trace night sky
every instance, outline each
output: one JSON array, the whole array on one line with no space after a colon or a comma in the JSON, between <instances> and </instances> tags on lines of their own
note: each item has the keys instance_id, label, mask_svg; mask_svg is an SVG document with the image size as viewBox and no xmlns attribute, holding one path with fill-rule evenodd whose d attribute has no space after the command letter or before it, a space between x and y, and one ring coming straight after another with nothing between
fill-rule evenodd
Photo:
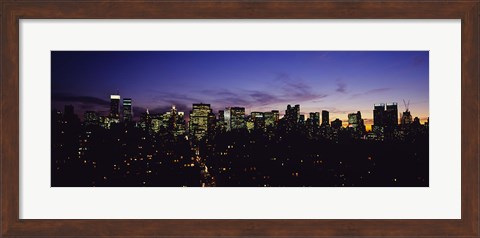
<instances>
[{"instance_id":1,"label":"night sky","mask_svg":"<svg viewBox=\"0 0 480 238\"><path fill-rule=\"evenodd\" d=\"M410 109L413 117L417 116L424 121L428 117L429 81L429 51L111 51L51 51L52 91L52 108L62 110L65 104L74 105L76 114L83 118L83 112L87 110L99 111L106 115L109 109L109 95L119 92L122 98L132 98L135 116L138 116L148 108L150 112L166 112L173 105L188 115L193 103L210 103L216 115L220 109L230 106L239 106L247 108L245 112L279 110L282 115L288 104L300 104L302 115L311 112L330 111L330 121L338 118L346 122L348 113L361 111L368 129L373 117L373 103L398 102L399 113L404 111L403 99L410 100Z\"/></svg>"}]
</instances>

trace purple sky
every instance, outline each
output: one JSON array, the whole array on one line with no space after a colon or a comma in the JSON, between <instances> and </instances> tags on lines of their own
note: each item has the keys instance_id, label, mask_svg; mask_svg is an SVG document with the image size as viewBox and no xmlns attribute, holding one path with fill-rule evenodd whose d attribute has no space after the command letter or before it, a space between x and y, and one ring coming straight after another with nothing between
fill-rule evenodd
<instances>
[{"instance_id":1,"label":"purple sky","mask_svg":"<svg viewBox=\"0 0 480 238\"><path fill-rule=\"evenodd\" d=\"M188 114L192 104L202 102L211 104L215 112L228 106L241 106L246 108L246 112L277 110L283 113L288 104L300 104L302 113L330 110L330 120L337 118L346 121L348 113L360 111L367 124L371 124L373 104L397 102L399 106L399 112L404 111L403 100L410 100L410 112L423 120L428 117L429 51L110 51L52 51L52 107L62 110L65 104L74 104L76 113L82 118L84 110L92 110L105 112L109 111L109 95L120 91L121 98L133 98L134 113L138 115L147 108L152 112L164 112L173 105Z\"/></svg>"}]
</instances>

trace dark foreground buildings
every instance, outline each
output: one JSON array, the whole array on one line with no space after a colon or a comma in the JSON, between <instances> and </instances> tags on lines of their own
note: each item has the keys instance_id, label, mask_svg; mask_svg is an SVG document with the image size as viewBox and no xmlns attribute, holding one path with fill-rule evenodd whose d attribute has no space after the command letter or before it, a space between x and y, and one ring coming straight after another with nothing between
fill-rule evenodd
<instances>
[{"instance_id":1,"label":"dark foreground buildings","mask_svg":"<svg viewBox=\"0 0 480 238\"><path fill-rule=\"evenodd\" d=\"M300 112L300 105L288 106L282 119L278 111L256 112L246 115L244 107L228 107L215 114L209 104L194 104L188 115L173 108L162 114L145 113L136 116L139 120L134 120L132 99L124 99L120 111L120 95L112 95L109 115L105 116L93 111L86 111L82 121L75 115L73 106L66 106L63 112L53 110L52 116L52 187L109 186L113 187L140 186L165 187L172 186L217 186L240 187L286 186L337 186L360 187L391 186L396 187L429 185L428 162L428 123L421 125L418 118L412 119L409 111L403 115L399 125L397 104L379 104L374 106L374 122L371 131L367 132L361 112L353 112L348 115L348 125L344 127L339 119L329 121L329 111L310 112L307 120Z\"/></svg>"}]
</instances>

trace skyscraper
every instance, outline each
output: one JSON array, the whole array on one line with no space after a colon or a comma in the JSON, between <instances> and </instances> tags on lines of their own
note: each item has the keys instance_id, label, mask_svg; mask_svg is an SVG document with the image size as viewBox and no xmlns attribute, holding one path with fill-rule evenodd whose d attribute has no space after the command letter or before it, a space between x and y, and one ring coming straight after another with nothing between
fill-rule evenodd
<instances>
[{"instance_id":1,"label":"skyscraper","mask_svg":"<svg viewBox=\"0 0 480 238\"><path fill-rule=\"evenodd\" d=\"M227 132L228 131L232 130L231 129L231 109L229 107L224 110L224 120Z\"/></svg>"},{"instance_id":2,"label":"skyscraper","mask_svg":"<svg viewBox=\"0 0 480 238\"><path fill-rule=\"evenodd\" d=\"M408 125L412 123L412 116L409 110L406 110L406 111L402 113L401 122L402 125Z\"/></svg>"},{"instance_id":3,"label":"skyscraper","mask_svg":"<svg viewBox=\"0 0 480 238\"><path fill-rule=\"evenodd\" d=\"M265 122L265 127L273 127L277 125L279 118L279 111L277 110L273 110L270 112L264 112L263 114Z\"/></svg>"},{"instance_id":4,"label":"skyscraper","mask_svg":"<svg viewBox=\"0 0 480 238\"><path fill-rule=\"evenodd\" d=\"M243 107L232 107L230 108L231 112L231 119L230 117L231 123L231 129L242 129L246 128L245 115L245 108Z\"/></svg>"},{"instance_id":5,"label":"skyscraper","mask_svg":"<svg viewBox=\"0 0 480 238\"><path fill-rule=\"evenodd\" d=\"M328 126L329 124L329 112L325 110L322 110L322 121L321 125L324 126Z\"/></svg>"},{"instance_id":6,"label":"skyscraper","mask_svg":"<svg viewBox=\"0 0 480 238\"><path fill-rule=\"evenodd\" d=\"M189 128L190 134L194 136L195 138L200 139L204 138L208 131L209 127L209 119L212 112L212 110L210 106L210 104L205 104L201 103L199 104L193 104L192 110L190 113L190 117Z\"/></svg>"},{"instance_id":7,"label":"skyscraper","mask_svg":"<svg viewBox=\"0 0 480 238\"><path fill-rule=\"evenodd\" d=\"M251 113L251 117L252 119L254 124L254 128L258 130L258 129L263 130L266 128L265 115L263 112L253 112Z\"/></svg>"},{"instance_id":8,"label":"skyscraper","mask_svg":"<svg viewBox=\"0 0 480 238\"><path fill-rule=\"evenodd\" d=\"M123 101L123 118L125 122L131 122L133 117L132 104L132 99L130 98L124 98Z\"/></svg>"},{"instance_id":9,"label":"skyscraper","mask_svg":"<svg viewBox=\"0 0 480 238\"><path fill-rule=\"evenodd\" d=\"M287 131L289 131L296 127L298 124L300 117L300 104L299 106L298 104L293 107L290 106L292 105L287 105L287 110L285 111L285 115L284 120L285 118L286 127Z\"/></svg>"},{"instance_id":10,"label":"skyscraper","mask_svg":"<svg viewBox=\"0 0 480 238\"><path fill-rule=\"evenodd\" d=\"M374 116L374 122L372 126L372 130L378 134L389 136L394 132L394 128L398 126L398 110L397 103L394 102L390 104L375 104L373 112Z\"/></svg>"},{"instance_id":11,"label":"skyscraper","mask_svg":"<svg viewBox=\"0 0 480 238\"><path fill-rule=\"evenodd\" d=\"M354 131L363 132L365 131L365 128L364 121L361 116L361 112L359 111L356 112L358 113L352 113L348 114L348 127L353 129Z\"/></svg>"},{"instance_id":12,"label":"skyscraper","mask_svg":"<svg viewBox=\"0 0 480 238\"><path fill-rule=\"evenodd\" d=\"M84 124L88 126L89 125L99 125L99 122L98 113L93 111L86 111L84 114Z\"/></svg>"},{"instance_id":13,"label":"skyscraper","mask_svg":"<svg viewBox=\"0 0 480 238\"><path fill-rule=\"evenodd\" d=\"M385 119L385 125L387 126L394 127L398 125L398 110L397 103L394 102L390 104L386 104Z\"/></svg>"},{"instance_id":14,"label":"skyscraper","mask_svg":"<svg viewBox=\"0 0 480 238\"><path fill-rule=\"evenodd\" d=\"M385 113L385 104L381 103L382 104L374 104L374 108L373 112L374 120L373 126L379 127L383 127L385 125L384 121Z\"/></svg>"},{"instance_id":15,"label":"skyscraper","mask_svg":"<svg viewBox=\"0 0 480 238\"><path fill-rule=\"evenodd\" d=\"M351 128L356 129L359 125L359 119L357 113L349 113L348 116L348 127Z\"/></svg>"},{"instance_id":16,"label":"skyscraper","mask_svg":"<svg viewBox=\"0 0 480 238\"><path fill-rule=\"evenodd\" d=\"M113 119L119 119L119 111L120 99L120 95L116 94L112 95L110 97L111 102L110 103L110 114L109 116Z\"/></svg>"},{"instance_id":17,"label":"skyscraper","mask_svg":"<svg viewBox=\"0 0 480 238\"><path fill-rule=\"evenodd\" d=\"M310 122L312 125L312 126L316 127L319 126L320 122L320 113L318 112L310 112L309 116ZM323 112L322 110L322 114L323 116ZM323 118L322 119L323 121Z\"/></svg>"},{"instance_id":18,"label":"skyscraper","mask_svg":"<svg viewBox=\"0 0 480 238\"><path fill-rule=\"evenodd\" d=\"M331 125L333 129L338 129L342 128L342 121L340 119L336 118L335 120L331 122Z\"/></svg>"}]
</instances>

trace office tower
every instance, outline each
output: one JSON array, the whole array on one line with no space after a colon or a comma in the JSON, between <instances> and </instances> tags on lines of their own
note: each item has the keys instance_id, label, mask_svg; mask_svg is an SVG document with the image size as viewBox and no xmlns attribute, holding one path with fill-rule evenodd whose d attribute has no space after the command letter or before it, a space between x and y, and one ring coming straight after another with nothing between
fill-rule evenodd
<instances>
[{"instance_id":1,"label":"office tower","mask_svg":"<svg viewBox=\"0 0 480 238\"><path fill-rule=\"evenodd\" d=\"M298 122L300 118L300 104L299 106L298 104L293 107L290 106L292 105L287 105L287 109L285 112L285 116L287 121L288 121L295 124L298 123Z\"/></svg>"},{"instance_id":2,"label":"office tower","mask_svg":"<svg viewBox=\"0 0 480 238\"><path fill-rule=\"evenodd\" d=\"M171 132L175 132L177 125L178 113L176 108L175 105L172 105L172 107L169 113L165 117L165 118L167 121L167 126L169 131Z\"/></svg>"},{"instance_id":3,"label":"office tower","mask_svg":"<svg viewBox=\"0 0 480 238\"><path fill-rule=\"evenodd\" d=\"M224 123L225 121L225 119L224 110L219 110L218 115L218 120L219 122Z\"/></svg>"},{"instance_id":4,"label":"office tower","mask_svg":"<svg viewBox=\"0 0 480 238\"><path fill-rule=\"evenodd\" d=\"M273 110L270 112L272 112L275 123L275 125L278 124L279 118L279 111L277 110Z\"/></svg>"},{"instance_id":5,"label":"office tower","mask_svg":"<svg viewBox=\"0 0 480 238\"><path fill-rule=\"evenodd\" d=\"M267 128L270 127L274 127L277 125L279 118L279 111L277 110L273 110L269 112L264 112L263 115L265 123L265 127Z\"/></svg>"},{"instance_id":6,"label":"office tower","mask_svg":"<svg viewBox=\"0 0 480 238\"><path fill-rule=\"evenodd\" d=\"M98 117L99 125L102 127L106 129L110 129L110 123L111 125L110 117L106 116L100 116Z\"/></svg>"},{"instance_id":7,"label":"office tower","mask_svg":"<svg viewBox=\"0 0 480 238\"><path fill-rule=\"evenodd\" d=\"M152 118L149 112L148 108L147 107L146 112L142 113L140 119L140 127L148 132L150 132L152 120Z\"/></svg>"},{"instance_id":8,"label":"office tower","mask_svg":"<svg viewBox=\"0 0 480 238\"><path fill-rule=\"evenodd\" d=\"M420 123L420 119L417 117L415 117L413 121L412 125L416 126L420 126L421 124Z\"/></svg>"},{"instance_id":9,"label":"office tower","mask_svg":"<svg viewBox=\"0 0 480 238\"><path fill-rule=\"evenodd\" d=\"M156 133L160 132L161 128L165 125L163 121L163 118L158 115L150 115L150 119L145 120L145 124L146 128L150 128L154 133Z\"/></svg>"},{"instance_id":10,"label":"office tower","mask_svg":"<svg viewBox=\"0 0 480 238\"><path fill-rule=\"evenodd\" d=\"M322 110L322 121L321 125L324 126L328 126L329 124L329 112L325 110Z\"/></svg>"},{"instance_id":11,"label":"office tower","mask_svg":"<svg viewBox=\"0 0 480 238\"><path fill-rule=\"evenodd\" d=\"M246 126L248 131L251 131L255 129L254 121L251 115L249 116L247 116L246 119Z\"/></svg>"},{"instance_id":12,"label":"office tower","mask_svg":"<svg viewBox=\"0 0 480 238\"><path fill-rule=\"evenodd\" d=\"M236 129L241 129L246 128L245 112L245 108L241 107L227 107L224 111L223 117L225 122L227 132L228 131Z\"/></svg>"},{"instance_id":13,"label":"office tower","mask_svg":"<svg viewBox=\"0 0 480 238\"><path fill-rule=\"evenodd\" d=\"M99 125L99 122L98 113L93 111L86 111L84 114L84 124L88 126L89 125Z\"/></svg>"},{"instance_id":14,"label":"office tower","mask_svg":"<svg viewBox=\"0 0 480 238\"><path fill-rule=\"evenodd\" d=\"M265 130L266 128L265 114L262 112L252 112L251 115L252 120L253 120L255 130L256 129Z\"/></svg>"},{"instance_id":15,"label":"office tower","mask_svg":"<svg viewBox=\"0 0 480 238\"><path fill-rule=\"evenodd\" d=\"M398 125L398 108L397 103L394 102L390 104L386 104L385 118L385 125L390 127L394 127Z\"/></svg>"},{"instance_id":16,"label":"office tower","mask_svg":"<svg viewBox=\"0 0 480 238\"><path fill-rule=\"evenodd\" d=\"M357 128L359 124L359 120L357 114L358 113L352 113L348 114L348 127L351 128L355 129Z\"/></svg>"},{"instance_id":17,"label":"office tower","mask_svg":"<svg viewBox=\"0 0 480 238\"><path fill-rule=\"evenodd\" d=\"M300 114L298 123L302 125L306 124L305 123L305 115L301 115Z\"/></svg>"},{"instance_id":18,"label":"office tower","mask_svg":"<svg viewBox=\"0 0 480 238\"><path fill-rule=\"evenodd\" d=\"M208 126L207 132L209 133L213 133L215 131L216 125L216 118L215 114L211 111L208 115L208 123L207 128Z\"/></svg>"},{"instance_id":19,"label":"office tower","mask_svg":"<svg viewBox=\"0 0 480 238\"><path fill-rule=\"evenodd\" d=\"M373 113L374 118L373 126L379 127L383 127L385 125L384 120L385 122L384 116L385 118L385 104L381 103L382 104L374 104L374 108Z\"/></svg>"},{"instance_id":20,"label":"office tower","mask_svg":"<svg viewBox=\"0 0 480 238\"><path fill-rule=\"evenodd\" d=\"M334 129L338 129L342 128L342 121L340 119L336 118L335 120L331 122L331 127Z\"/></svg>"},{"instance_id":21,"label":"office tower","mask_svg":"<svg viewBox=\"0 0 480 238\"><path fill-rule=\"evenodd\" d=\"M110 96L110 114L109 116L113 119L119 119L119 111L120 99L120 95L116 94Z\"/></svg>"},{"instance_id":22,"label":"office tower","mask_svg":"<svg viewBox=\"0 0 480 238\"><path fill-rule=\"evenodd\" d=\"M320 124L320 113L318 112L310 112L309 116L310 122L313 127L318 127ZM323 116L323 111L322 114ZM322 120L324 119L323 117Z\"/></svg>"},{"instance_id":23,"label":"office tower","mask_svg":"<svg viewBox=\"0 0 480 238\"><path fill-rule=\"evenodd\" d=\"M232 131L233 130L236 129L242 129L246 128L245 115L245 108L241 107L231 107L230 110L231 110L230 114L231 118L230 117L231 123L230 122Z\"/></svg>"},{"instance_id":24,"label":"office tower","mask_svg":"<svg viewBox=\"0 0 480 238\"><path fill-rule=\"evenodd\" d=\"M224 120L227 132L228 131L232 130L231 129L231 111L229 107L224 110Z\"/></svg>"},{"instance_id":25,"label":"office tower","mask_svg":"<svg viewBox=\"0 0 480 238\"><path fill-rule=\"evenodd\" d=\"M291 107L291 105L287 105L287 109L285 112L284 120L285 120L286 127L287 131L290 131L295 128L298 124L300 117L300 106L298 105L293 106L295 107Z\"/></svg>"},{"instance_id":26,"label":"office tower","mask_svg":"<svg viewBox=\"0 0 480 238\"><path fill-rule=\"evenodd\" d=\"M184 135L186 131L186 122L184 116L185 113L183 112L178 112L177 115L177 120L175 134L176 136L180 135Z\"/></svg>"},{"instance_id":27,"label":"office tower","mask_svg":"<svg viewBox=\"0 0 480 238\"><path fill-rule=\"evenodd\" d=\"M222 131L225 131L226 130L225 115L224 110L219 110L218 113L218 117L216 121L216 128Z\"/></svg>"},{"instance_id":28,"label":"office tower","mask_svg":"<svg viewBox=\"0 0 480 238\"><path fill-rule=\"evenodd\" d=\"M126 122L131 122L133 118L132 103L132 99L130 98L124 98L123 101L123 120Z\"/></svg>"},{"instance_id":29,"label":"office tower","mask_svg":"<svg viewBox=\"0 0 480 238\"><path fill-rule=\"evenodd\" d=\"M401 122L402 125L408 125L412 123L412 116L409 110L406 111L402 113Z\"/></svg>"},{"instance_id":30,"label":"office tower","mask_svg":"<svg viewBox=\"0 0 480 238\"><path fill-rule=\"evenodd\" d=\"M209 126L209 118L212 112L212 110L210 106L210 104L206 104L200 103L198 104L193 104L192 111L190 111L190 116L189 128L190 134L194 136L195 138L200 139L204 138L206 136Z\"/></svg>"},{"instance_id":31,"label":"office tower","mask_svg":"<svg viewBox=\"0 0 480 238\"><path fill-rule=\"evenodd\" d=\"M354 131L358 131L362 132L366 130L365 129L364 121L361 116L361 112L359 111L356 112L358 113L352 113L348 114L348 127L353 129Z\"/></svg>"}]
</instances>

